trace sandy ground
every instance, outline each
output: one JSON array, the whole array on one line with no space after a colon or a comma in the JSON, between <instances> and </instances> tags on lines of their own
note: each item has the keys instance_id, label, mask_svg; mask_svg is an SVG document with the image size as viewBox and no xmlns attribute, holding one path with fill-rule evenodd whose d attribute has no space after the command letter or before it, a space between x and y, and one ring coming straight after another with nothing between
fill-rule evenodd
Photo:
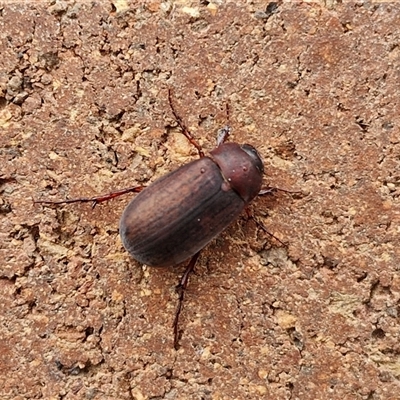
<instances>
[{"instance_id":1,"label":"sandy ground","mask_svg":"<svg viewBox=\"0 0 400 400\"><path fill-rule=\"evenodd\" d=\"M399 198L400 188L400 5L371 1L282 2L164 1L141 2L105 1L2 2L0 18L0 399L14 399L302 399L400 399L400 354ZM61 199L95 195L134 185L145 185L196 156L196 152L179 132L168 103L168 88L173 88L176 108L206 152L214 148L217 129L226 124L225 105L230 104L231 141L250 143L258 149L266 164L265 185L301 191L301 195L281 192L254 200L251 210L285 246L273 240L244 215L204 250L189 286L181 321L182 337L179 350L173 348L172 324L177 297L175 287L185 267L158 269L142 266L129 257L118 236L118 219L132 194L92 208L87 203L44 208L32 199Z\"/></svg>"}]
</instances>

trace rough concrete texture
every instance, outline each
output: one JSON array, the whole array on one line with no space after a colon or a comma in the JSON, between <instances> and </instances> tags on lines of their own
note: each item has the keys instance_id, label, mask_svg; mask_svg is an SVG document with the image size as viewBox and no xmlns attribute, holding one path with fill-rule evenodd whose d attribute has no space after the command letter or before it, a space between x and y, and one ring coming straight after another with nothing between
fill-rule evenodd
<instances>
[{"instance_id":1,"label":"rough concrete texture","mask_svg":"<svg viewBox=\"0 0 400 400\"><path fill-rule=\"evenodd\" d=\"M399 274L400 164L400 5L373 1L269 2L174 1L130 2L119 0L109 2L69 1L5 3L0 9L0 175L1 193L0 236L0 399L363 399L400 399L400 278ZM281 192L255 200L251 207L255 215L286 247L263 232L245 215L205 249L191 279L180 323L182 338L178 352L173 347L172 326L177 297L175 287L185 266L168 269L147 268L132 260L123 248L118 235L118 218L132 194L92 208L88 203L46 207L33 203L33 199L62 199L106 193L114 189L145 184L197 156L195 150L178 131L168 103L167 89L172 87L177 110L206 151L214 147L217 130L226 123L225 106L228 101L234 141L251 143L260 150L266 166L265 185L302 191L294 194Z\"/></svg>"}]
</instances>

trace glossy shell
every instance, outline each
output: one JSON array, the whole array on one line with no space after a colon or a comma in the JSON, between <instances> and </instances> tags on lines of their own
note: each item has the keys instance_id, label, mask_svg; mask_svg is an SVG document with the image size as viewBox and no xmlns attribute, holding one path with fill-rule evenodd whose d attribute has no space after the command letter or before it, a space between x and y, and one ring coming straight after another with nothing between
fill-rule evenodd
<instances>
[{"instance_id":1,"label":"glossy shell","mask_svg":"<svg viewBox=\"0 0 400 400\"><path fill-rule=\"evenodd\" d=\"M184 261L199 251L239 216L248 202L257 195L261 187L262 173L262 163L255 149L248 145L240 146L234 143L227 143L221 145L210 153L212 157L204 157L189 163L162 177L138 194L128 205L124 211L120 223L120 233L125 249L139 262L152 266L172 266Z\"/></svg>"}]
</instances>

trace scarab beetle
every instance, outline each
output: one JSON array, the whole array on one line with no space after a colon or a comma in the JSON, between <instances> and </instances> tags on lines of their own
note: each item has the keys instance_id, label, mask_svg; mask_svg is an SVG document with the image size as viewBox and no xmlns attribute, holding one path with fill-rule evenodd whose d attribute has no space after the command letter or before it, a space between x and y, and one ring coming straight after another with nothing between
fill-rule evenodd
<instances>
[{"instance_id":1,"label":"scarab beetle","mask_svg":"<svg viewBox=\"0 0 400 400\"><path fill-rule=\"evenodd\" d=\"M125 249L139 262L152 266L171 266L179 264L194 255L222 231L241 214L245 206L260 192L263 172L263 164L255 148L247 144L241 145L234 143L222 143L207 156L191 162L162 177L140 192L128 205L122 215L120 223L120 233Z\"/></svg>"}]
</instances>

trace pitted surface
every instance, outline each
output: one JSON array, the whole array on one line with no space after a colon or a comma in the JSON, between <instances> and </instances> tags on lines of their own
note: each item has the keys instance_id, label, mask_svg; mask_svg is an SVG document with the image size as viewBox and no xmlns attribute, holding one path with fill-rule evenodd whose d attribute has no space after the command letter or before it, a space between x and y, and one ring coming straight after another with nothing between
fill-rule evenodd
<instances>
[{"instance_id":1,"label":"pitted surface","mask_svg":"<svg viewBox=\"0 0 400 400\"><path fill-rule=\"evenodd\" d=\"M400 6L394 3L331 0L318 2L254 1L236 5L230 2L100 2L5 3L0 8L0 222L0 397L4 399L302 399L398 399L400 374L399 325L399 169L400 149L399 62ZM176 303L175 288L183 269L145 269L126 254L118 237L118 220L130 196L91 208L86 204L45 207L33 204L32 199L57 199L90 196L129 186L147 184L197 155L178 130L168 104L168 87L173 89L176 109L207 152L214 148L218 129L226 124L225 104L229 102L233 141L254 145L265 162L265 185L302 191L302 195L281 193L256 199L250 209L288 247L283 247L243 216L206 248L190 281L180 325L183 334L179 351L173 349L172 325Z\"/></svg>"}]
</instances>

